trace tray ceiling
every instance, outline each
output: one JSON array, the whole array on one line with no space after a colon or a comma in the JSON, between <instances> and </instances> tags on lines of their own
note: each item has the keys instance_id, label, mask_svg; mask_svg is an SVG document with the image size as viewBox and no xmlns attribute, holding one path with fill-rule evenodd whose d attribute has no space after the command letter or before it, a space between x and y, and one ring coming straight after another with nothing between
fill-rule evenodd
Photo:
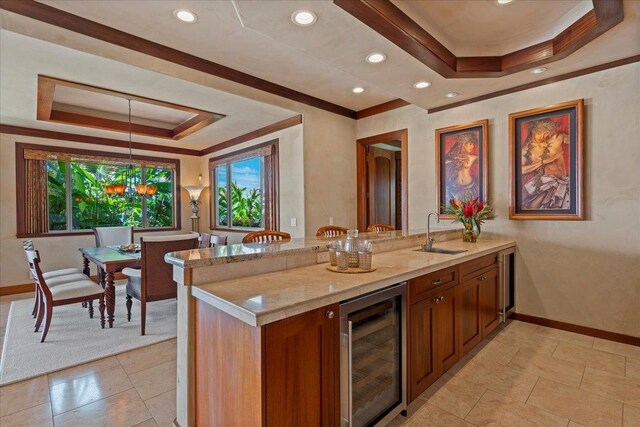
<instances>
[{"instance_id":1,"label":"tray ceiling","mask_svg":"<svg viewBox=\"0 0 640 427\"><path fill-rule=\"evenodd\" d=\"M639 18L640 2L630 0L624 1L624 21L567 57L548 65L548 71L541 75L532 75L528 69L499 78L446 79L330 1L217 1L213 2L133 0L129 1L87 2L56 0L42 3L113 28L234 69L356 111L399 98L428 109L553 77L640 54L640 22ZM86 36L67 32L9 12L1 11L3 23L7 29L46 38L64 44L66 38L77 37L80 41ZM318 16L317 22L309 28L296 27L290 20L291 12L302 8L313 10ZM557 7L555 15L562 15L565 23L570 21L573 13L577 15L582 4L570 1ZM190 9L199 16L195 24L184 24L174 18L173 11L179 7ZM491 0L470 1L486 4L487 21L498 20L502 9ZM369 64L363 59L373 51L383 52L388 58L383 64ZM530 19L516 3L541 3L515 0L507 6L523 20ZM431 88L420 90L413 88L413 83L424 79L432 83ZM542 37L556 32L550 23L548 28L534 37ZM365 92L357 96L350 91L355 86L363 86ZM95 43L89 50L100 55L100 43ZM444 95L456 91L458 96L451 100ZM516 37L511 29L505 38ZM107 56L112 56L108 49L104 49Z\"/></svg>"}]
</instances>

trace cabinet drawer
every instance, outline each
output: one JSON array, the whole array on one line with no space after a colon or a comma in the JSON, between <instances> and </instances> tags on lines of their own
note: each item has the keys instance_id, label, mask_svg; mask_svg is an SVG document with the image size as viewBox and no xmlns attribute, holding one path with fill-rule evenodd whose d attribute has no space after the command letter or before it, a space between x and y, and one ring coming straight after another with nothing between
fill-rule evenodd
<instances>
[{"instance_id":1,"label":"cabinet drawer","mask_svg":"<svg viewBox=\"0 0 640 427\"><path fill-rule=\"evenodd\" d=\"M458 283L458 270L456 266L453 266L409 280L409 303L411 304L433 295L434 293L447 287L447 288Z\"/></svg>"},{"instance_id":2,"label":"cabinet drawer","mask_svg":"<svg viewBox=\"0 0 640 427\"><path fill-rule=\"evenodd\" d=\"M498 253L494 253L489 255L478 258L464 263L460 265L459 269L460 273L460 281L463 282L468 280L480 274L488 271L497 266L498 260Z\"/></svg>"}]
</instances>

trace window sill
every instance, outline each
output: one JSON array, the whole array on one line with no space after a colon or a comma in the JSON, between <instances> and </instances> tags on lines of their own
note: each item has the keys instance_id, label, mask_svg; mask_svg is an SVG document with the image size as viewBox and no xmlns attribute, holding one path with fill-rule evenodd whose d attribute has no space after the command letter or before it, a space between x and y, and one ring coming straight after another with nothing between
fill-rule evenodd
<instances>
[{"instance_id":1,"label":"window sill","mask_svg":"<svg viewBox=\"0 0 640 427\"><path fill-rule=\"evenodd\" d=\"M266 229L262 228L245 229L239 228L221 228L215 227L211 228L210 226L210 231L226 232L237 233L241 233L245 234L254 232L259 231L263 231Z\"/></svg>"},{"instance_id":2,"label":"window sill","mask_svg":"<svg viewBox=\"0 0 640 427\"><path fill-rule=\"evenodd\" d=\"M95 233L93 231L82 230L78 231L67 231L55 232L36 234L24 234L18 233L15 238L33 238L56 237L79 236L88 235L92 235ZM141 229L134 229L133 232L136 233L161 232L172 231L182 231L181 227L174 227L170 228L163 228Z\"/></svg>"}]
</instances>

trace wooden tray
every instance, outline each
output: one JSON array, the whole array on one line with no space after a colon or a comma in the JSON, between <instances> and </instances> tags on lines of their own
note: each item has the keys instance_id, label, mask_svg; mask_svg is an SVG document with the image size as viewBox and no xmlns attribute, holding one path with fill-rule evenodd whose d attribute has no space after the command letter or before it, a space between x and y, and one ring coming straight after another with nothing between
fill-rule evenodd
<instances>
[{"instance_id":1,"label":"wooden tray","mask_svg":"<svg viewBox=\"0 0 640 427\"><path fill-rule=\"evenodd\" d=\"M351 267L346 270L338 270L336 266L327 265L326 267L329 271L346 274L352 274L369 273L374 271L378 268L374 266L372 266L370 270L363 270L359 268L355 268Z\"/></svg>"}]
</instances>

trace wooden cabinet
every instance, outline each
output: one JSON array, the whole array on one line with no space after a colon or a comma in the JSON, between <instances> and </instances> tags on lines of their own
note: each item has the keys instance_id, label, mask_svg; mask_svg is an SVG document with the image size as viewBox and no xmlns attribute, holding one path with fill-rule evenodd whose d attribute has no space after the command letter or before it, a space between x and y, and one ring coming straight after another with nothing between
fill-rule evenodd
<instances>
[{"instance_id":1,"label":"wooden cabinet","mask_svg":"<svg viewBox=\"0 0 640 427\"><path fill-rule=\"evenodd\" d=\"M334 304L260 327L254 327L199 300L195 300L195 345L194 376L195 380L194 425L210 427L244 426L248 427L285 426L334 427L339 425L339 304Z\"/></svg>"},{"instance_id":2,"label":"wooden cabinet","mask_svg":"<svg viewBox=\"0 0 640 427\"><path fill-rule=\"evenodd\" d=\"M460 284L456 290L460 304L459 309L461 345L462 349L462 354L465 355L482 340L482 326L480 310L480 282L475 277Z\"/></svg>"},{"instance_id":3,"label":"wooden cabinet","mask_svg":"<svg viewBox=\"0 0 640 427\"><path fill-rule=\"evenodd\" d=\"M495 253L472 260L457 266L450 267L410 280L408 292L409 300L408 325L408 394L410 403L492 331L497 327L500 321L498 310L499 301L497 268L498 254Z\"/></svg>"},{"instance_id":4,"label":"wooden cabinet","mask_svg":"<svg viewBox=\"0 0 640 427\"><path fill-rule=\"evenodd\" d=\"M480 282L480 315L482 330L482 334L483 338L487 336L497 327L500 322L499 307L499 290L497 268L493 268L493 269L481 274L478 279Z\"/></svg>"},{"instance_id":5,"label":"wooden cabinet","mask_svg":"<svg viewBox=\"0 0 640 427\"><path fill-rule=\"evenodd\" d=\"M437 338L436 319L436 303L431 299L426 299L413 305L409 308L408 343L409 352L408 371L409 402L411 402L432 384L439 376L436 359Z\"/></svg>"},{"instance_id":6,"label":"wooden cabinet","mask_svg":"<svg viewBox=\"0 0 640 427\"><path fill-rule=\"evenodd\" d=\"M337 426L339 419L339 320L339 306L336 304L266 325L266 426Z\"/></svg>"},{"instance_id":7,"label":"wooden cabinet","mask_svg":"<svg viewBox=\"0 0 640 427\"><path fill-rule=\"evenodd\" d=\"M498 278L497 271L497 254L492 254L459 265L460 276L464 281L457 287L457 293L460 300L460 308L459 312L461 329L462 355L468 353L472 348L497 327L500 321L499 310Z\"/></svg>"},{"instance_id":8,"label":"wooden cabinet","mask_svg":"<svg viewBox=\"0 0 640 427\"><path fill-rule=\"evenodd\" d=\"M425 390L441 375L458 361L461 355L461 351L458 338L459 323L457 313L459 305L455 287L450 286L443 290L430 293L428 297L414 304L409 307L408 343L409 347L409 402L411 402Z\"/></svg>"}]
</instances>

